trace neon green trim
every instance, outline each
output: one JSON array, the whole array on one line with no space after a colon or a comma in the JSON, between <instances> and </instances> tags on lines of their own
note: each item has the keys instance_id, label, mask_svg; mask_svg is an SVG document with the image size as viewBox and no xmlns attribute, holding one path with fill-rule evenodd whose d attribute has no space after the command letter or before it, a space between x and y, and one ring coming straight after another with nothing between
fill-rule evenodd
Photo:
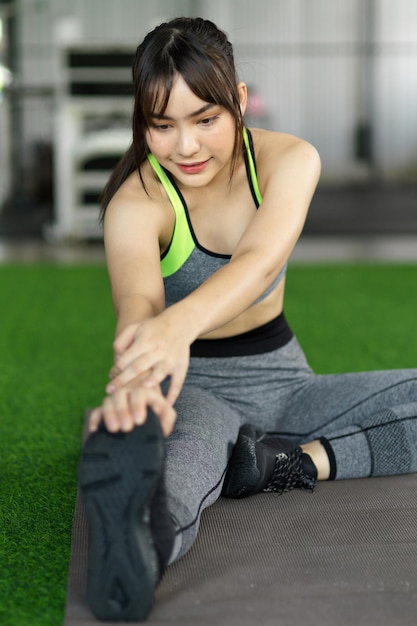
<instances>
[{"instance_id":1,"label":"neon green trim","mask_svg":"<svg viewBox=\"0 0 417 626\"><path fill-rule=\"evenodd\" d=\"M164 170L152 153L149 153L148 159L153 169L157 175L166 192L175 212L175 222L174 231L169 249L166 255L162 259L160 264L162 275L165 278L173 274L178 271L190 256L195 247L195 243L192 236L184 207L172 183ZM255 165L250 148L248 136L246 128L243 128L243 137L247 152L250 174L254 191L259 204L262 202L262 196L260 192L256 172Z\"/></svg>"},{"instance_id":2,"label":"neon green trim","mask_svg":"<svg viewBox=\"0 0 417 626\"><path fill-rule=\"evenodd\" d=\"M161 182L175 211L175 222L174 231L169 249L166 255L162 259L160 264L163 277L165 278L173 274L181 268L192 252L195 246L187 220L185 210L176 190L166 173L153 154L149 154L148 159L151 165Z\"/></svg>"},{"instance_id":3,"label":"neon green trim","mask_svg":"<svg viewBox=\"0 0 417 626\"><path fill-rule=\"evenodd\" d=\"M249 143L247 130L244 126L243 133L243 137L246 148L248 160L251 179L254 191L259 204L259 206L262 202L262 196L259 188L256 171L255 165Z\"/></svg>"}]
</instances>

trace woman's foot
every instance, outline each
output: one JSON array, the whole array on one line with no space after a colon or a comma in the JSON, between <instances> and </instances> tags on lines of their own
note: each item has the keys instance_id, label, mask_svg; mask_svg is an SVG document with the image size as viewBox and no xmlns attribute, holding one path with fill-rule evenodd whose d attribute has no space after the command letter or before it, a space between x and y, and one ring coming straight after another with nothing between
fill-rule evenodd
<instances>
[{"instance_id":1,"label":"woman's foot","mask_svg":"<svg viewBox=\"0 0 417 626\"><path fill-rule=\"evenodd\" d=\"M153 605L155 589L161 578L171 553L175 535L174 525L168 514L163 480L164 442L158 419L150 410L145 424L128 433L110 433L102 426L88 438L83 449L79 467L79 483L89 525L89 536L87 600L96 617L103 620L118 621L142 621L147 617Z\"/></svg>"},{"instance_id":2,"label":"woman's foot","mask_svg":"<svg viewBox=\"0 0 417 626\"><path fill-rule=\"evenodd\" d=\"M231 498L243 498L261 492L274 492L281 493L297 488L313 490L316 482L317 474L309 458L304 459L302 450L290 441L264 432L249 424L245 424L241 429L228 466L221 495Z\"/></svg>"}]
</instances>

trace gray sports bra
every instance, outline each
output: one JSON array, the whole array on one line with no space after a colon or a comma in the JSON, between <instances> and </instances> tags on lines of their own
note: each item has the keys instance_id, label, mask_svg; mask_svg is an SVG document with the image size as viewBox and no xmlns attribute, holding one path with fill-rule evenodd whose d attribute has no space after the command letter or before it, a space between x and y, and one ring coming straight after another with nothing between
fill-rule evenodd
<instances>
[{"instance_id":1,"label":"gray sports bra","mask_svg":"<svg viewBox=\"0 0 417 626\"><path fill-rule=\"evenodd\" d=\"M193 229L186 203L171 174L160 165L153 154L149 154L148 159L166 192L175 212L175 223L173 235L169 247L161 257L161 268L165 289L166 307L184 298L197 288L219 269L230 261L231 256L212 252L199 243ZM244 156L248 177L248 181L256 207L260 206L262 199L257 180L254 152L250 133L245 127L244 132ZM286 272L286 265L274 281L267 289L253 304L262 301L279 284Z\"/></svg>"}]
</instances>

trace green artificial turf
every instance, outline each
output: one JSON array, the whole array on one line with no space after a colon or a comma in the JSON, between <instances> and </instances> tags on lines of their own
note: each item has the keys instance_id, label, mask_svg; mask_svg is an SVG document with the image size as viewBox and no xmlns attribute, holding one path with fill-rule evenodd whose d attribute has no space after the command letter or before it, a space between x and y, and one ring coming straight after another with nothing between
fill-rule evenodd
<instances>
[{"instance_id":1,"label":"green artificial turf","mask_svg":"<svg viewBox=\"0 0 417 626\"><path fill-rule=\"evenodd\" d=\"M31 267L0 267L1 320L0 349L1 360L0 385L0 624L15 626L48 626L62 623L76 481L76 472L84 408L98 403L110 362L113 319L106 273L102 267L75 268L35 266Z\"/></svg>"},{"instance_id":2,"label":"green artificial turf","mask_svg":"<svg viewBox=\"0 0 417 626\"><path fill-rule=\"evenodd\" d=\"M103 266L69 266L0 266L1 320L0 347L0 625L5 626L59 626L63 621L72 521L76 490L76 469L79 456L84 409L100 402L112 356L111 345L114 323L107 273ZM417 265L336 265L332 266L291 266L288 272L286 314L315 370L322 373L355 370L406 367L417 367L417 337L415 332L417 303Z\"/></svg>"}]
</instances>

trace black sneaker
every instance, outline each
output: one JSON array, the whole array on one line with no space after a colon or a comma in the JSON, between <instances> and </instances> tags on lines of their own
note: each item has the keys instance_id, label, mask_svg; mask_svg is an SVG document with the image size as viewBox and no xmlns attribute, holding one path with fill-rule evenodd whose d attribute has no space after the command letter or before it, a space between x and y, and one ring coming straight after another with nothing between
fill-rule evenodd
<instances>
[{"instance_id":1,"label":"black sneaker","mask_svg":"<svg viewBox=\"0 0 417 626\"><path fill-rule=\"evenodd\" d=\"M282 493L297 488L313 490L316 482L316 478L305 473L302 464L302 450L290 441L264 432L249 424L244 424L241 429L228 466L221 495L231 498L243 498L261 492L273 492Z\"/></svg>"},{"instance_id":2,"label":"black sneaker","mask_svg":"<svg viewBox=\"0 0 417 626\"><path fill-rule=\"evenodd\" d=\"M88 438L83 449L79 467L79 483L89 525L89 536L87 594L88 604L98 619L112 621L143 621L153 606L155 588L161 579L172 549L175 533L174 525L167 513L165 491L163 481L164 443L159 421L149 409L147 421L141 426L128 433L109 433L103 425Z\"/></svg>"}]
</instances>

